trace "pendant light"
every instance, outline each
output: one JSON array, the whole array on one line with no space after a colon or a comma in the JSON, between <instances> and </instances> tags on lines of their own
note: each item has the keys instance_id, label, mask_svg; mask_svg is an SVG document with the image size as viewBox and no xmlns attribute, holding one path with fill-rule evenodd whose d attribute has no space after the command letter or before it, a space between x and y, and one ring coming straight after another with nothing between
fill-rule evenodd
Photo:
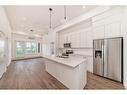
<instances>
[{"instance_id":1,"label":"pendant light","mask_svg":"<svg viewBox=\"0 0 127 95\"><path fill-rule=\"evenodd\" d=\"M50 20L49 25L50 23L49 27L50 31L52 28L52 21L51 23L52 19L52 10L54 9L50 8L49 7L50 15Z\"/></svg>"}]
</instances>

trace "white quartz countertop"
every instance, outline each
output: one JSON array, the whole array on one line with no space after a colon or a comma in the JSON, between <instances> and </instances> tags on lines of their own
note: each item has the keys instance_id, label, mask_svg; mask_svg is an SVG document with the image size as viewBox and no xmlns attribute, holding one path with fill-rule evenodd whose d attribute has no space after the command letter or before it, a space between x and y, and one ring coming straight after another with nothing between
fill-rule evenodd
<instances>
[{"instance_id":1,"label":"white quartz countertop","mask_svg":"<svg viewBox=\"0 0 127 95\"><path fill-rule=\"evenodd\" d=\"M64 65L69 66L74 68L79 65L85 61L86 61L86 58L83 58L83 56L69 56L69 58L62 58L54 56L45 55L44 57L43 55L43 57L48 59L59 63Z\"/></svg>"}]
</instances>

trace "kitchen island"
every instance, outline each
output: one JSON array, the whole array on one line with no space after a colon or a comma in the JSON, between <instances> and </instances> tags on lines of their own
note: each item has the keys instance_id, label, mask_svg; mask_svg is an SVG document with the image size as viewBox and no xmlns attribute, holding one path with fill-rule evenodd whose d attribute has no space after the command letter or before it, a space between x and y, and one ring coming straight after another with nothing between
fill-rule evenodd
<instances>
[{"instance_id":1,"label":"kitchen island","mask_svg":"<svg viewBox=\"0 0 127 95\"><path fill-rule=\"evenodd\" d=\"M46 67L46 71L53 76L67 87L67 88L72 89L82 89L85 87L87 80L86 80L87 78L86 73L87 69L86 71L86 65L87 61L86 58L84 58L80 56L71 56L68 58L61 58L54 56L44 56L45 59L46 57L45 61Z\"/></svg>"}]
</instances>

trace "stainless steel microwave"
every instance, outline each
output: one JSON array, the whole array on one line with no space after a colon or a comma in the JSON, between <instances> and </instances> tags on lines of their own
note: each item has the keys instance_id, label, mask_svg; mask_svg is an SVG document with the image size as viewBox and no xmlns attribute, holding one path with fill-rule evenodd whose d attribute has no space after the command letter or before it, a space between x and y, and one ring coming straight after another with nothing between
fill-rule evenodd
<instances>
[{"instance_id":1,"label":"stainless steel microwave","mask_svg":"<svg viewBox=\"0 0 127 95\"><path fill-rule=\"evenodd\" d=\"M64 43L64 48L71 48L71 43Z\"/></svg>"}]
</instances>

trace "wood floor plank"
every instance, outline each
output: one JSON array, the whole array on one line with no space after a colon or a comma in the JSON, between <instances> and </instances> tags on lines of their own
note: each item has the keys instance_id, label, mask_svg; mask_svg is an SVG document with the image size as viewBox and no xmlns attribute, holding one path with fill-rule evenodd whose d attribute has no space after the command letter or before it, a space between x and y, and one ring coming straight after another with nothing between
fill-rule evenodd
<instances>
[{"instance_id":1,"label":"wood floor plank","mask_svg":"<svg viewBox=\"0 0 127 95\"><path fill-rule=\"evenodd\" d=\"M98 76L89 72L87 72L87 83L84 89L124 89L124 88L123 84L115 81L113 81L109 79Z\"/></svg>"}]
</instances>

